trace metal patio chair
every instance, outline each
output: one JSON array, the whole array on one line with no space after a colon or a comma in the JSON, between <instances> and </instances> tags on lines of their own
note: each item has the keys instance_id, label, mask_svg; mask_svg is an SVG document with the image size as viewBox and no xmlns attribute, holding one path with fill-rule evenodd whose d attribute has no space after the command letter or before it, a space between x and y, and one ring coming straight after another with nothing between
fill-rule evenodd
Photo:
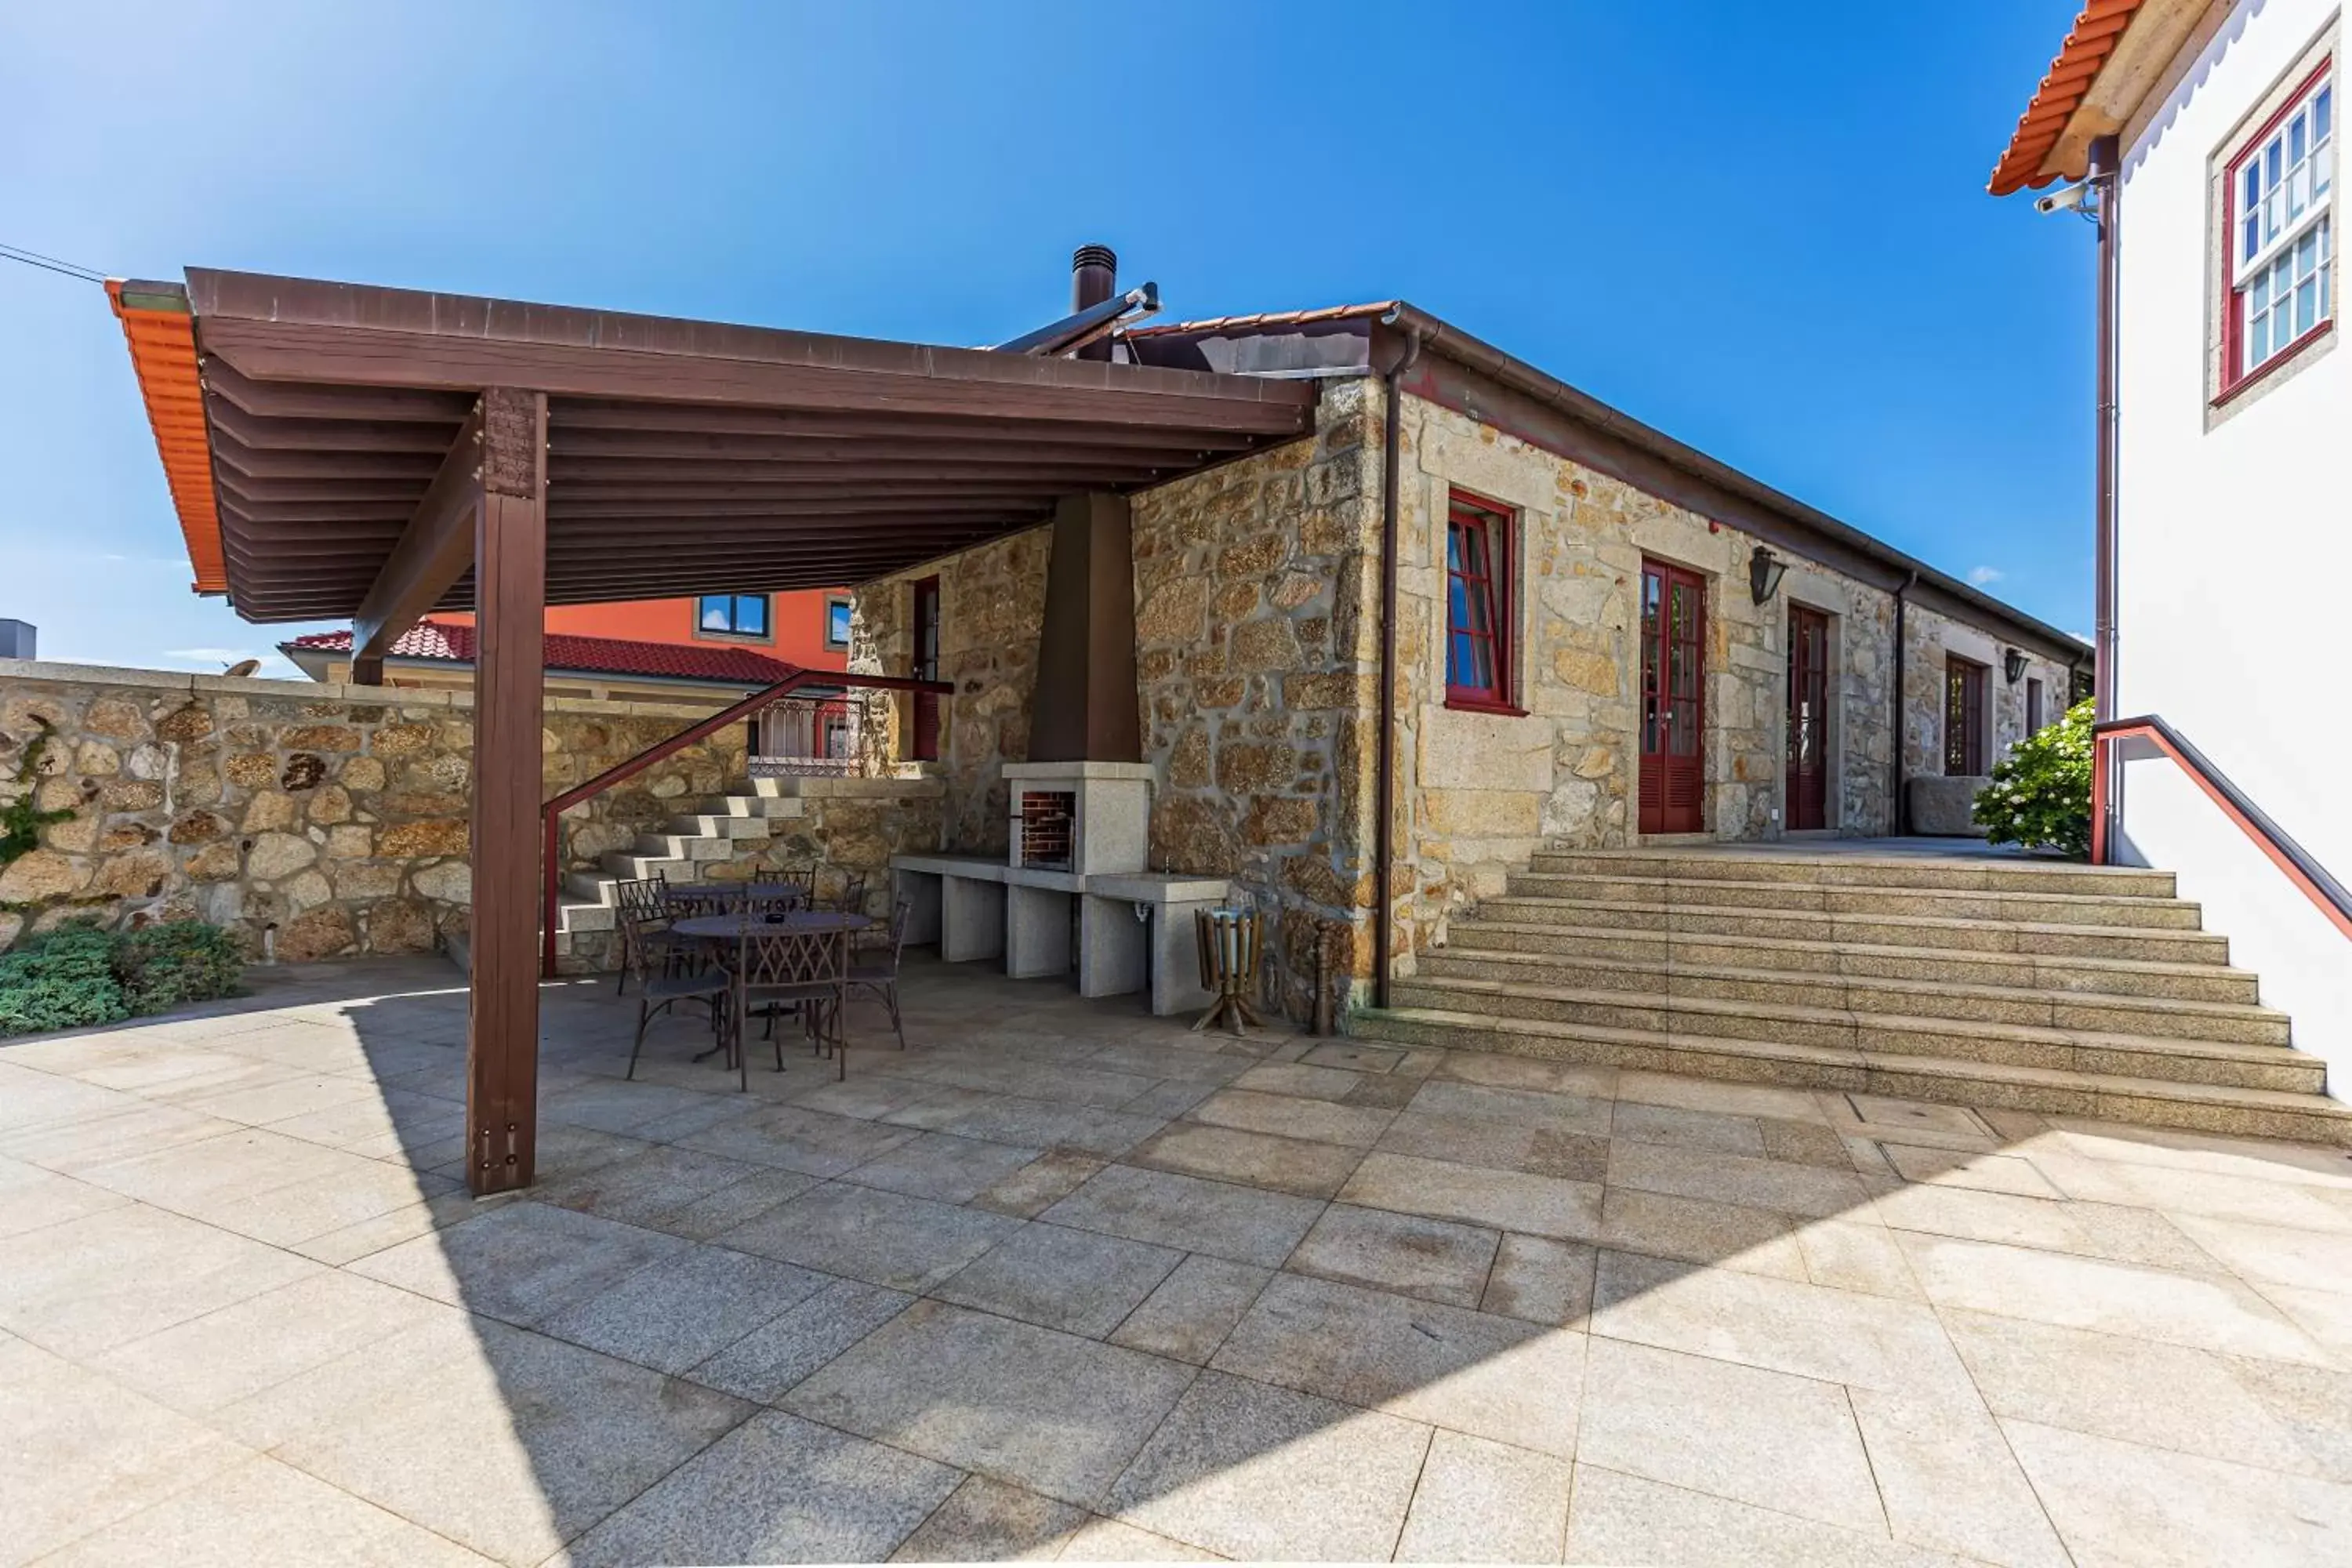
<instances>
[{"instance_id":1,"label":"metal patio chair","mask_svg":"<svg viewBox=\"0 0 2352 1568\"><path fill-rule=\"evenodd\" d=\"M667 973L682 946L668 930L673 912L667 898L666 876L658 872L648 878L621 880L615 883L616 919L622 937L622 963L616 978L616 997L625 994L627 981L644 959L660 973Z\"/></svg>"},{"instance_id":2,"label":"metal patio chair","mask_svg":"<svg viewBox=\"0 0 2352 1568\"><path fill-rule=\"evenodd\" d=\"M743 1026L755 1011L770 1016L786 1012L799 1013L816 1055L830 1050L836 1059L839 1078L845 1079L846 1047L840 1024L848 973L847 931L840 930L795 930L788 926L765 927L747 922L734 951L730 973L730 1031L742 1087L748 1090L748 1053ZM783 1070L782 1038L773 1037L777 1069Z\"/></svg>"},{"instance_id":3,"label":"metal patio chair","mask_svg":"<svg viewBox=\"0 0 2352 1568\"><path fill-rule=\"evenodd\" d=\"M901 957L911 910L910 901L902 899L895 903L888 921L886 944L853 952L846 980L845 993L872 994L887 1007L901 1051L906 1047L898 994Z\"/></svg>"},{"instance_id":4,"label":"metal patio chair","mask_svg":"<svg viewBox=\"0 0 2352 1568\"><path fill-rule=\"evenodd\" d=\"M811 907L842 913L863 914L868 878L864 871L844 872L838 891L830 896L820 898L812 893Z\"/></svg>"},{"instance_id":5,"label":"metal patio chair","mask_svg":"<svg viewBox=\"0 0 2352 1568\"><path fill-rule=\"evenodd\" d=\"M633 930L646 923L644 917L625 905L620 914L624 933L625 973L635 973L639 983L640 1007L626 1078L632 1079L647 1028L652 1017L681 1002L698 1002L706 1008L713 1033L725 1041L724 1021L730 985L730 977L719 969L690 967L683 959L680 943L674 942L666 947L655 939L669 933Z\"/></svg>"}]
</instances>

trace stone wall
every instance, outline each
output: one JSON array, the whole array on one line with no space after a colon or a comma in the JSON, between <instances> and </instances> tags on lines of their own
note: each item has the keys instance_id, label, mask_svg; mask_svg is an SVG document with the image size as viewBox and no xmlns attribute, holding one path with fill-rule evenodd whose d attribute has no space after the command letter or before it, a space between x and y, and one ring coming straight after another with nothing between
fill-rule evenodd
<instances>
[{"instance_id":1,"label":"stone wall","mask_svg":"<svg viewBox=\"0 0 2352 1568\"><path fill-rule=\"evenodd\" d=\"M16 765L45 720L53 729L32 788L37 805L73 814L41 829L39 846L0 870L0 944L79 914L122 924L193 915L245 933L256 956L299 962L346 953L425 952L466 925L471 890L467 860L472 740L470 695L222 678L24 661L0 661L0 796L14 796ZM565 828L565 864L581 868L742 774L743 732L735 727L586 806ZM590 777L706 714L709 710L555 700L548 707L544 742L548 793Z\"/></svg>"},{"instance_id":2,"label":"stone wall","mask_svg":"<svg viewBox=\"0 0 2352 1568\"><path fill-rule=\"evenodd\" d=\"M940 590L940 678L957 689L940 700L944 744L935 770L945 782L940 824L947 848L975 853L1006 853L1010 798L1000 771L1004 763L1025 762L1052 531L1049 524L960 553L912 573L874 581L856 591L849 668L862 673L904 676L911 669L913 584L937 575ZM887 771L909 756L914 699L903 694L870 697L860 735L877 771Z\"/></svg>"},{"instance_id":3,"label":"stone wall","mask_svg":"<svg viewBox=\"0 0 2352 1568\"><path fill-rule=\"evenodd\" d=\"M1134 545L1145 759L1160 769L1152 817L1152 868L1231 877L1270 918L1268 980L1272 1000L1295 1017L1310 1012L1318 954L1339 1006L1371 966L1373 776L1378 663L1378 384L1360 381L1326 386L1316 436L1149 491L1135 498Z\"/></svg>"},{"instance_id":4,"label":"stone wall","mask_svg":"<svg viewBox=\"0 0 2352 1568\"><path fill-rule=\"evenodd\" d=\"M1622 847L1637 839L1640 578L1645 555L1697 571L1706 583L1705 779L1709 831L1719 839L1763 838L1778 833L1785 705L1787 605L1801 602L1830 615L1839 690L1830 735L1832 813L1843 833L1885 832L1888 816L1891 601L1880 591L1811 562L1790 560L1780 593L1759 607L1746 584L1753 538L1442 406L1410 395L1405 402L1400 514L1400 841L1418 877L1403 885L1392 941L1403 972L1417 950L1441 941L1451 911L1501 889L1506 876L1548 840L1591 847ZM1457 710L1445 706L1445 536L1451 498L1459 489L1517 514L1518 525L1517 659L1518 715Z\"/></svg>"},{"instance_id":5,"label":"stone wall","mask_svg":"<svg viewBox=\"0 0 2352 1568\"><path fill-rule=\"evenodd\" d=\"M1986 690L1992 725L1987 766L1999 760L2026 731L2027 680L2039 679L2043 685L2043 724L2054 723L2067 709L2071 678L2068 667L2039 657L2028 657L2024 671L2013 685L2005 678L2004 655L2009 645L1980 630L1915 604L1906 607L1906 765L1909 775L1941 774L1945 769L1945 721L1947 657L1954 653L1988 667Z\"/></svg>"},{"instance_id":6,"label":"stone wall","mask_svg":"<svg viewBox=\"0 0 2352 1568\"><path fill-rule=\"evenodd\" d=\"M1748 588L1748 562L1759 540L1433 404L1407 397L1400 501L1400 839L1418 874L1391 935L1405 970L1416 950L1443 939L1447 916L1465 902L1500 890L1505 876L1547 840L1602 848L1638 839L1639 584L1644 556L1696 570L1706 583L1705 783L1707 833L1717 839L1770 839L1782 832L1789 605L1804 605L1828 616L1835 689L1827 738L1832 830L1849 836L1884 834L1893 827L1894 598L1889 592L1780 550L1787 569L1779 592L1759 607ZM1517 661L1519 716L1451 710L1444 705L1444 543L1449 499L1456 489L1500 504L1519 519ZM1906 733L1909 773L1941 773L1945 656L1948 650L1988 665L1991 761L2024 733L2026 679L2043 681L2045 723L2064 710L2067 667L2035 656L2015 685L2006 679L2000 637L1913 602L1906 612Z\"/></svg>"},{"instance_id":7,"label":"stone wall","mask_svg":"<svg viewBox=\"0 0 2352 1568\"><path fill-rule=\"evenodd\" d=\"M1370 973L1371 746L1377 662L1377 386L1351 382L1327 390L1317 435L1133 497L1139 667L1145 760L1156 765L1150 867L1231 878L1270 916L1269 984L1278 1005L1298 1016L1309 1010L1319 942L1336 994ZM909 669L912 582L936 573L941 584L941 677L954 681L940 770L945 779L944 833L950 849L1003 854L1009 805L1001 764L1024 760L1052 531L1045 527L860 589L854 625L852 668L899 675ZM871 727L896 741L888 763L903 757L903 723Z\"/></svg>"},{"instance_id":8,"label":"stone wall","mask_svg":"<svg viewBox=\"0 0 2352 1568\"><path fill-rule=\"evenodd\" d=\"M1789 605L1801 603L1829 616L1835 691L1827 740L1832 832L1882 835L1894 824L1893 595L1780 549L1786 571L1780 591L1758 606L1747 583L1755 538L1429 401L1405 399L1399 525L1398 901L1389 935L1402 973L1465 903L1492 893L1544 843L1622 847L1638 838L1639 590L1645 555L1695 570L1706 583L1705 815L1711 837L1751 841L1781 833ZM1229 876L1276 918L1271 976L1280 1005L1304 1015L1318 942L1333 942L1335 987L1360 987L1371 970L1382 389L1368 379L1323 383L1317 436L1134 497L1139 669L1146 760L1155 764L1152 868ZM1044 529L940 563L943 674L957 680L944 763L950 847L1002 854L1006 805L997 768L1023 757L1051 532ZM1457 710L1444 705L1444 543L1448 501L1459 489L1517 517L1517 714ZM1914 604L1906 692L1912 770L1940 769L1941 668L1947 647L1990 664L1995 756L2021 729L2024 688L2001 677L2000 642ZM913 573L860 594L856 668L905 673ZM2063 709L2065 668L2037 658L2051 720Z\"/></svg>"}]
</instances>

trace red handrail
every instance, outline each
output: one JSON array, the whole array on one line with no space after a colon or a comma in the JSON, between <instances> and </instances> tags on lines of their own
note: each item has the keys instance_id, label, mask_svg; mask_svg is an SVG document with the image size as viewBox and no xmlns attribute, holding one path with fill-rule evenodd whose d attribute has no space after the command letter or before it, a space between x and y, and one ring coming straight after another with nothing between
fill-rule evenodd
<instances>
[{"instance_id":1,"label":"red handrail","mask_svg":"<svg viewBox=\"0 0 2352 1568\"><path fill-rule=\"evenodd\" d=\"M2344 935L2352 939L2352 893L2188 741L2160 717L2146 715L2101 722L2094 728L2092 829L2092 862L2102 866L2110 863L2105 818L2115 743L2124 741L2144 742L2179 765L2223 812Z\"/></svg>"},{"instance_id":2,"label":"red handrail","mask_svg":"<svg viewBox=\"0 0 2352 1568\"><path fill-rule=\"evenodd\" d=\"M542 978L552 979L556 973L556 919L562 870L559 860L560 814L676 753L680 750L747 718L808 685L952 694L951 682L803 668L646 749L590 780L551 797L542 805L542 869L541 952Z\"/></svg>"}]
</instances>

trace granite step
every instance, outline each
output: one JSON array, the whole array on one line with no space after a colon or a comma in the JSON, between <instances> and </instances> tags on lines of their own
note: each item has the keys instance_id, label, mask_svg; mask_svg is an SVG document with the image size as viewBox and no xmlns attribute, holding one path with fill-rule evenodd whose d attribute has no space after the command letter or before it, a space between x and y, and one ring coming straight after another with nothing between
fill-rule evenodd
<instances>
[{"instance_id":1,"label":"granite step","mask_svg":"<svg viewBox=\"0 0 2352 1568\"><path fill-rule=\"evenodd\" d=\"M1675 991L1548 984L1528 974L1503 979L1427 973L1397 982L1391 991L1402 1005L1461 1007L1501 1015L1641 1028L1662 1028L1670 1011L1676 1028L1701 1033L1759 1033L1769 1038L1849 1045L1865 1025L1892 1028L1958 1020L2032 1028L2097 1031L2282 1047L2290 1042L2289 1016L2262 1006L2073 994L2015 992L1914 982L1821 981L1818 991L1824 999L1842 984L1836 999L1804 1002L1771 999L1784 989L1770 981L1715 980L1706 984L1749 994L1728 995L1699 993L1700 976L1678 975Z\"/></svg>"},{"instance_id":2,"label":"granite step","mask_svg":"<svg viewBox=\"0 0 2352 1568\"><path fill-rule=\"evenodd\" d=\"M2196 950L2197 959L2149 961L2072 955L2061 956L1796 939L1630 931L1605 927L1562 926L1473 917L1450 921L1447 946L1432 951L1464 955L1492 952L1539 954L1568 962L1632 962L1767 971L1788 975L1922 980L1948 979L1958 984L2084 992L2110 992L2202 1001L2252 1002L2259 998L2256 975L2227 966L2221 939Z\"/></svg>"},{"instance_id":3,"label":"granite step","mask_svg":"<svg viewBox=\"0 0 2352 1568\"><path fill-rule=\"evenodd\" d=\"M694 862L731 859L740 852L738 841L727 837L666 834L640 834L635 843L634 851L637 856L657 858L679 859Z\"/></svg>"},{"instance_id":4,"label":"granite step","mask_svg":"<svg viewBox=\"0 0 2352 1568\"><path fill-rule=\"evenodd\" d=\"M723 812L676 816L667 820L667 828L672 834L701 837L748 840L766 838L773 834L772 819L765 816L740 816Z\"/></svg>"},{"instance_id":5,"label":"granite step","mask_svg":"<svg viewBox=\"0 0 2352 1568\"><path fill-rule=\"evenodd\" d=\"M1399 1044L1482 1050L1727 1079L1856 1092L1998 1109L2004 1108L2239 1135L2279 1137L2352 1148L2352 1108L2315 1091L2162 1078L2073 1066L2051 1067L1944 1055L1888 1051L1871 1045L1837 1046L1556 1022L1465 1010L1408 1005L1359 1013L1351 1023L1357 1037ZM2100 1056L2095 1045L2085 1060L2114 1065L2132 1058ZM2302 1055L2274 1047L2258 1047L2287 1058Z\"/></svg>"},{"instance_id":6,"label":"granite step","mask_svg":"<svg viewBox=\"0 0 2352 1568\"><path fill-rule=\"evenodd\" d=\"M1891 946L1947 945L1962 951L2137 959L2164 962L2226 962L2226 938L2193 929L2084 925L1948 915L1852 914L1801 910L1764 910L1705 904L1664 905L1507 893L1481 902L1475 918L1580 928L1605 927L1625 932L1722 935Z\"/></svg>"},{"instance_id":7,"label":"granite step","mask_svg":"<svg viewBox=\"0 0 2352 1568\"><path fill-rule=\"evenodd\" d=\"M577 900L559 901L557 928L560 934L585 931L610 931L617 928L617 910L614 905L599 900Z\"/></svg>"},{"instance_id":8,"label":"granite step","mask_svg":"<svg viewBox=\"0 0 2352 1568\"><path fill-rule=\"evenodd\" d=\"M697 873L695 861L674 856L650 855L616 851L604 854L600 862L605 873L620 879L640 879L659 876L671 880L684 881L693 879Z\"/></svg>"},{"instance_id":9,"label":"granite step","mask_svg":"<svg viewBox=\"0 0 2352 1568\"><path fill-rule=\"evenodd\" d=\"M1853 887L1724 879L1688 881L1668 877L1524 871L1507 877L1507 895L1561 898L1672 909L1688 906L1837 914L1896 914L2071 925L2195 930L2201 925L2197 904L2168 898L1906 887Z\"/></svg>"},{"instance_id":10,"label":"granite step","mask_svg":"<svg viewBox=\"0 0 2352 1568\"><path fill-rule=\"evenodd\" d=\"M1679 881L1778 881L1825 887L1887 887L1979 891L2004 891L2170 899L2176 894L2175 878L2168 871L2130 868L2106 868L2025 857L1931 858L1914 855L1807 852L1796 849L1675 851L1670 849L1587 850L1548 848L1533 856L1530 870L1564 874L1667 877Z\"/></svg>"}]
</instances>

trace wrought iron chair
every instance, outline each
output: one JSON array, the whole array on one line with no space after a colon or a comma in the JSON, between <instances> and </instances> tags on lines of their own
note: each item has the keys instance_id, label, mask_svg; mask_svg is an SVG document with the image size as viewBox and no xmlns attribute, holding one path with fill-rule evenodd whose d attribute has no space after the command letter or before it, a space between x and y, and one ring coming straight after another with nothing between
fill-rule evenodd
<instances>
[{"instance_id":1,"label":"wrought iron chair","mask_svg":"<svg viewBox=\"0 0 2352 1568\"><path fill-rule=\"evenodd\" d=\"M730 1036L742 1087L748 1090L748 1057L742 1026L755 1010L769 1015L791 1010L801 1014L814 1050L835 1054L840 1078L845 1079L846 1049L840 1026L848 973L846 932L839 930L796 930L785 925L768 927L747 921L736 948L731 971ZM782 1039L774 1040L777 1069L783 1070Z\"/></svg>"},{"instance_id":2,"label":"wrought iron chair","mask_svg":"<svg viewBox=\"0 0 2352 1568\"><path fill-rule=\"evenodd\" d=\"M699 1002L708 1012L713 1032L725 1040L724 1022L730 982L727 973L712 968L695 973L680 966L681 948L656 942L668 932L636 930L646 923L645 917L625 904L620 914L624 932L625 973L635 973L639 983L640 1008L626 1078L632 1079L651 1018L680 1002Z\"/></svg>"},{"instance_id":3,"label":"wrought iron chair","mask_svg":"<svg viewBox=\"0 0 2352 1568\"><path fill-rule=\"evenodd\" d=\"M620 880L615 885L616 916L622 937L622 963L616 980L616 997L625 994L627 981L645 960L667 974L682 945L668 929L674 912L668 900L666 877L658 871L649 878Z\"/></svg>"},{"instance_id":4,"label":"wrought iron chair","mask_svg":"<svg viewBox=\"0 0 2352 1568\"><path fill-rule=\"evenodd\" d=\"M911 910L910 901L902 899L895 903L888 921L887 944L853 952L845 986L845 994L865 993L882 1002L887 1010L901 1051L906 1047L898 994L901 956Z\"/></svg>"},{"instance_id":5,"label":"wrought iron chair","mask_svg":"<svg viewBox=\"0 0 2352 1568\"><path fill-rule=\"evenodd\" d=\"M811 907L840 913L863 914L867 883L867 874L862 871L843 872L839 889L830 896L821 897L812 896Z\"/></svg>"}]
</instances>

